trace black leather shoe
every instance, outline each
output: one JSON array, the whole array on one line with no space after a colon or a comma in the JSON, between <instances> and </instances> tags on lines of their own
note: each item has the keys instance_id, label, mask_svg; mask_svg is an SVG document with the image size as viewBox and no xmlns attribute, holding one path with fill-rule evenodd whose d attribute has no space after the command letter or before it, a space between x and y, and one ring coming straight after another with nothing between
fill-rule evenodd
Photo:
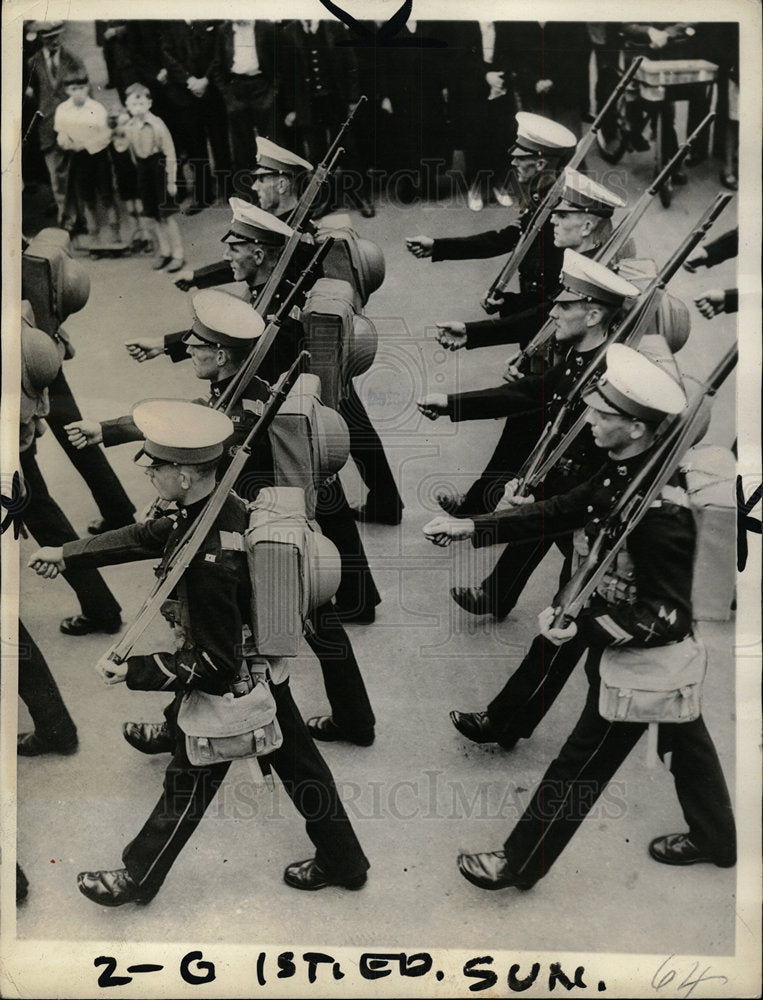
<instances>
[{"instance_id":1,"label":"black leather shoe","mask_svg":"<svg viewBox=\"0 0 763 1000\"><path fill-rule=\"evenodd\" d=\"M688 182L688 178L687 174L683 171L677 169L671 176L672 183L678 186L685 186Z\"/></svg>"},{"instance_id":2,"label":"black leather shoe","mask_svg":"<svg viewBox=\"0 0 763 1000\"><path fill-rule=\"evenodd\" d=\"M36 756L51 753L66 755L74 753L79 745L76 735L73 740L62 744L54 744L35 732L17 734L17 753L21 756Z\"/></svg>"},{"instance_id":3,"label":"black leather shoe","mask_svg":"<svg viewBox=\"0 0 763 1000\"><path fill-rule=\"evenodd\" d=\"M628 139L630 146L633 151L640 152L647 151L650 147L650 143L643 135L641 132L630 132L628 135Z\"/></svg>"},{"instance_id":4,"label":"black leather shoe","mask_svg":"<svg viewBox=\"0 0 763 1000\"><path fill-rule=\"evenodd\" d=\"M24 901L28 895L29 882L22 869L18 863L16 863L16 902L18 903Z\"/></svg>"},{"instance_id":5,"label":"black leather shoe","mask_svg":"<svg viewBox=\"0 0 763 1000\"><path fill-rule=\"evenodd\" d=\"M114 634L121 628L122 624L121 618L102 622L87 617L83 615L76 615L62 620L60 624L60 631L66 635L75 636L81 636L97 632L103 632L107 634Z\"/></svg>"},{"instance_id":6,"label":"black leather shoe","mask_svg":"<svg viewBox=\"0 0 763 1000\"><path fill-rule=\"evenodd\" d=\"M452 598L458 605L471 614L476 615L486 615L491 614L498 620L503 620L507 614L499 611L482 585L475 587L453 587L450 591Z\"/></svg>"},{"instance_id":7,"label":"black leather shoe","mask_svg":"<svg viewBox=\"0 0 763 1000\"><path fill-rule=\"evenodd\" d=\"M436 502L445 512L454 517L459 517L466 497L462 494L454 495L442 493L438 493L435 497Z\"/></svg>"},{"instance_id":8,"label":"black leather shoe","mask_svg":"<svg viewBox=\"0 0 763 1000\"><path fill-rule=\"evenodd\" d=\"M142 894L140 889L130 876L125 868L111 871L82 872L78 874L77 879L78 888L85 896L94 902L104 906L114 907L133 902L140 904L148 902L150 898Z\"/></svg>"},{"instance_id":9,"label":"black leather shoe","mask_svg":"<svg viewBox=\"0 0 763 1000\"><path fill-rule=\"evenodd\" d=\"M450 720L456 729L469 740L477 744L481 744L497 742L497 736L486 712L470 713L464 713L453 710L449 714Z\"/></svg>"},{"instance_id":10,"label":"black leather shoe","mask_svg":"<svg viewBox=\"0 0 763 1000\"><path fill-rule=\"evenodd\" d=\"M711 863L723 868L734 866L735 861L727 862L721 862L711 856L708 852L697 847L691 839L689 833L676 833L657 838L649 844L649 854L655 860L661 863L676 866L686 866L698 863Z\"/></svg>"},{"instance_id":11,"label":"black leather shoe","mask_svg":"<svg viewBox=\"0 0 763 1000\"><path fill-rule=\"evenodd\" d=\"M337 886L352 890L357 890L363 887L367 880L367 876L363 874L347 880L333 878L324 873L313 858L289 865L284 872L284 880L289 887L309 891L315 891L330 886Z\"/></svg>"},{"instance_id":12,"label":"black leather shoe","mask_svg":"<svg viewBox=\"0 0 763 1000\"><path fill-rule=\"evenodd\" d=\"M400 525L402 518L402 509L398 508L390 510L381 510L367 503L358 509L353 508L353 514L356 520L363 523L373 522L390 525Z\"/></svg>"},{"instance_id":13,"label":"black leather shoe","mask_svg":"<svg viewBox=\"0 0 763 1000\"><path fill-rule=\"evenodd\" d=\"M363 218L373 218L376 213L374 206L367 201L363 200L360 207L360 213Z\"/></svg>"},{"instance_id":14,"label":"black leather shoe","mask_svg":"<svg viewBox=\"0 0 763 1000\"><path fill-rule=\"evenodd\" d=\"M376 736L373 730L364 734L352 736L343 732L334 722L331 716L310 717L306 725L313 739L326 742L342 741L365 747L372 745Z\"/></svg>"},{"instance_id":15,"label":"black leather shoe","mask_svg":"<svg viewBox=\"0 0 763 1000\"><path fill-rule=\"evenodd\" d=\"M90 522L87 529L89 534L96 535L134 523L134 518L124 522L115 523L109 522L103 518L98 518Z\"/></svg>"},{"instance_id":16,"label":"black leather shoe","mask_svg":"<svg viewBox=\"0 0 763 1000\"><path fill-rule=\"evenodd\" d=\"M162 753L174 752L175 742L172 737L167 723L125 722L123 726L123 735L125 739L132 747L145 754L152 755Z\"/></svg>"},{"instance_id":17,"label":"black leather shoe","mask_svg":"<svg viewBox=\"0 0 763 1000\"><path fill-rule=\"evenodd\" d=\"M512 887L527 891L535 884L535 880L523 879L507 867L504 851L473 854L459 854L457 863L460 873L470 882L477 887L488 890L495 890Z\"/></svg>"}]
</instances>

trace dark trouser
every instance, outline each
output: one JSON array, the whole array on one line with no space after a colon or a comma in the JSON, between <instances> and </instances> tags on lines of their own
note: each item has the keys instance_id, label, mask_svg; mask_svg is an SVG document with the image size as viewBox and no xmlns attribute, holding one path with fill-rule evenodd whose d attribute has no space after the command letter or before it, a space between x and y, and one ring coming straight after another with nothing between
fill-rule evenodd
<instances>
[{"instance_id":1,"label":"dark trouser","mask_svg":"<svg viewBox=\"0 0 763 1000\"><path fill-rule=\"evenodd\" d=\"M307 833L316 848L316 860L321 869L332 878L350 880L366 872L369 866L341 802L331 772L315 746L297 709L287 682L272 686L277 706L277 717L283 733L283 745L266 758L278 775L296 807L305 819ZM159 890L173 863L196 828L228 771L229 762L199 768L189 762L184 749L184 735L175 722L179 697L173 702L174 712L168 713L168 721L176 735L176 750L165 774L163 792L146 824L123 852L123 862L130 875L150 898Z\"/></svg>"},{"instance_id":2,"label":"dark trouser","mask_svg":"<svg viewBox=\"0 0 763 1000\"><path fill-rule=\"evenodd\" d=\"M27 503L23 510L23 522L40 546L59 546L78 537L76 533L61 509L50 495L35 458L35 444L20 454L20 462L28 493ZM75 592L79 601L83 615L100 623L109 624L118 622L121 609L98 571L94 569L64 570L62 575Z\"/></svg>"},{"instance_id":3,"label":"dark trouser","mask_svg":"<svg viewBox=\"0 0 763 1000\"><path fill-rule=\"evenodd\" d=\"M364 737L373 731L375 719L360 670L348 635L331 604L325 604L315 610L311 618L314 631L306 633L306 640L319 660L333 721L347 736Z\"/></svg>"},{"instance_id":4,"label":"dark trouser","mask_svg":"<svg viewBox=\"0 0 763 1000\"><path fill-rule=\"evenodd\" d=\"M512 610L533 573L553 544L553 540L539 540L517 545L508 546L499 557L493 570L483 581L482 585L499 617L504 617ZM561 587L569 578L571 552L569 540L559 540L558 544L565 557L565 562L560 581Z\"/></svg>"},{"instance_id":5,"label":"dark trouser","mask_svg":"<svg viewBox=\"0 0 763 1000\"><path fill-rule=\"evenodd\" d=\"M234 193L239 194L246 190L251 194L251 173L255 168L257 156L256 135L263 135L277 142L280 130L279 109L276 105L272 81L263 74L251 77L233 75L225 86L224 97L227 113L234 174ZM248 181L239 176L243 171L250 175Z\"/></svg>"},{"instance_id":6,"label":"dark trouser","mask_svg":"<svg viewBox=\"0 0 763 1000\"><path fill-rule=\"evenodd\" d=\"M340 480L337 475L333 480L321 486L317 492L315 517L323 533L338 549L341 559L341 581L335 597L335 603L342 611L363 613L375 607L381 600L372 576L356 521L349 506Z\"/></svg>"},{"instance_id":7,"label":"dark trouser","mask_svg":"<svg viewBox=\"0 0 763 1000\"><path fill-rule=\"evenodd\" d=\"M212 153L215 174L225 178L230 171L231 163L225 108L217 90L208 90L203 98L194 100L193 105L173 104L171 115L173 134L177 138L178 154L186 158L192 169L192 185L189 189L184 182L182 171L178 171L178 183L179 195L188 194L196 204L208 205L214 202L216 193L213 181L207 145L208 138Z\"/></svg>"},{"instance_id":8,"label":"dark trouser","mask_svg":"<svg viewBox=\"0 0 763 1000\"><path fill-rule=\"evenodd\" d=\"M500 741L510 743L517 739L530 737L551 707L587 648L587 640L579 634L562 645L556 646L541 635L536 636L526 656L499 693L488 705L488 717L497 734Z\"/></svg>"},{"instance_id":9,"label":"dark trouser","mask_svg":"<svg viewBox=\"0 0 763 1000\"><path fill-rule=\"evenodd\" d=\"M69 183L76 203L85 207L90 214L87 220L89 229L92 224L98 232L109 220L109 213L114 204L112 166L108 148L93 155L84 150L72 153Z\"/></svg>"},{"instance_id":10,"label":"dark trouser","mask_svg":"<svg viewBox=\"0 0 763 1000\"><path fill-rule=\"evenodd\" d=\"M347 423L350 435L350 452L359 472L369 491L367 499L367 503L370 509L380 514L399 514L404 507L399 493L381 441L369 418L368 414L350 379L344 396L339 405L338 410Z\"/></svg>"},{"instance_id":11,"label":"dark trouser","mask_svg":"<svg viewBox=\"0 0 763 1000\"><path fill-rule=\"evenodd\" d=\"M61 369L49 388L50 412L46 419L55 437L87 485L103 518L110 528L122 526L132 522L135 508L120 483L100 446L89 446L79 450L72 445L64 428L66 424L83 418Z\"/></svg>"},{"instance_id":12,"label":"dark trouser","mask_svg":"<svg viewBox=\"0 0 763 1000\"><path fill-rule=\"evenodd\" d=\"M479 477L468 490L459 516L465 516L493 511L503 495L504 488L509 481L516 476L538 438L538 428L536 419L526 421L507 419L493 454Z\"/></svg>"},{"instance_id":13,"label":"dark trouser","mask_svg":"<svg viewBox=\"0 0 763 1000\"><path fill-rule=\"evenodd\" d=\"M18 686L18 693L29 711L37 735L54 747L65 747L75 742L77 737L77 729L67 709L45 659L21 620L19 621Z\"/></svg>"},{"instance_id":14,"label":"dark trouser","mask_svg":"<svg viewBox=\"0 0 763 1000\"><path fill-rule=\"evenodd\" d=\"M504 844L508 867L529 882L541 878L548 872L647 727L643 724L605 721L598 713L600 650L591 650L586 665L589 682L588 696L582 714L556 759L551 763L526 810ZM672 751L671 768L679 801L693 842L722 866L733 865L736 858L735 826L728 790L712 740L701 717L692 722L659 726L658 751L661 757Z\"/></svg>"}]
</instances>

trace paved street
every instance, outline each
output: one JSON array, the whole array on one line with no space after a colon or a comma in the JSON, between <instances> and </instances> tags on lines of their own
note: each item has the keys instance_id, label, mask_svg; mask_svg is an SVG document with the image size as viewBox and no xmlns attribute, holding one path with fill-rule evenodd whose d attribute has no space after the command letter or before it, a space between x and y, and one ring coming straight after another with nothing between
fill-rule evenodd
<instances>
[{"instance_id":1,"label":"paved street","mask_svg":"<svg viewBox=\"0 0 763 1000\"><path fill-rule=\"evenodd\" d=\"M300 819L282 789L272 796L254 765L234 764L220 795L150 906L104 911L78 894L75 878L80 870L119 867L122 847L139 829L159 794L166 757L141 757L121 739L123 720L160 719L166 696L104 687L91 668L109 644L108 637L67 638L57 631L60 619L78 610L65 581L45 582L23 568L35 546L31 540L21 543L22 617L50 664L80 732L78 753L19 760L18 854L32 885L27 902L17 910L19 938L188 940L189 928L209 942L312 941L327 945L407 944L529 950L727 954L734 951L736 870L664 868L649 859L646 846L653 837L685 828L670 776L663 768L647 770L643 740L551 873L530 892L484 893L468 885L455 870L458 850L497 850L577 717L586 684L581 667L536 734L512 751L470 744L451 727L448 710L481 711L520 659L536 631L536 616L554 594L560 560L551 555L533 578L513 613L503 622L469 616L452 602L447 591L456 583L479 582L497 552L463 544L440 550L425 540L420 529L438 510L432 496L443 484L459 488L480 472L500 433L500 422L430 423L418 414L414 401L426 392L495 385L509 348L447 354L433 340L435 320L479 318L478 298L500 265L497 260L431 264L405 252L404 236L459 234L503 226L513 210L493 207L472 214L460 197L402 207L381 199L375 220L352 216L357 232L377 242L386 256L386 279L366 308L379 330L378 362L356 385L384 441L406 505L401 527L363 526L363 536L382 599L375 624L350 629L377 719L377 741L368 749L328 743L324 750L372 868L363 892L296 893L281 883L283 867L312 853ZM93 286L87 307L65 323L78 352L65 371L85 417L104 419L125 413L136 400L157 396L198 397L200 386L188 365L174 366L164 357L139 366L125 353L124 341L136 335L156 336L188 326L189 300L164 273L151 271L149 257L87 261ZM735 795L734 619L699 625L710 654L704 714ZM638 254L663 263L719 190L717 162L695 166L668 211L655 202L636 232ZM51 490L81 533L98 510L50 433L40 441L39 462ZM686 374L702 379L735 337L735 316L703 320L692 305L692 334L678 361ZM195 267L218 259L230 212L220 205L181 222L188 264ZM642 152L612 169L590 156L589 170L601 183L627 188L631 204L651 178L651 154ZM292 689L305 718L328 710L317 665L307 648L292 669ZM129 621L153 579L148 562L104 571ZM735 285L735 263L731 260L710 272L679 272L670 289L688 302L702 289ZM148 480L132 462L135 447L112 448L108 457L138 509L153 499ZM707 440L729 446L735 438L733 377L718 394ZM354 467L342 473L351 504L363 502L363 489ZM735 201L717 223L716 234L735 225ZM145 642L166 637L159 624ZM22 706L18 727L30 728Z\"/></svg>"}]
</instances>

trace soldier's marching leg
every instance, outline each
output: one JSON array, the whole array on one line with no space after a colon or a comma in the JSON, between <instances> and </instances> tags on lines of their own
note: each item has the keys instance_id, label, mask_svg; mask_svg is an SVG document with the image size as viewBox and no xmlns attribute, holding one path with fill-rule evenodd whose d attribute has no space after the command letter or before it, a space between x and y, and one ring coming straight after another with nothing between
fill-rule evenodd
<instances>
[{"instance_id":1,"label":"soldier's marching leg","mask_svg":"<svg viewBox=\"0 0 763 1000\"><path fill-rule=\"evenodd\" d=\"M350 434L350 452L359 472L369 491L365 502L357 518L362 521L374 521L390 524L399 524L402 517L403 503L399 493L380 438L372 424L365 408L350 380L344 397L339 406L339 411L346 421Z\"/></svg>"}]
</instances>

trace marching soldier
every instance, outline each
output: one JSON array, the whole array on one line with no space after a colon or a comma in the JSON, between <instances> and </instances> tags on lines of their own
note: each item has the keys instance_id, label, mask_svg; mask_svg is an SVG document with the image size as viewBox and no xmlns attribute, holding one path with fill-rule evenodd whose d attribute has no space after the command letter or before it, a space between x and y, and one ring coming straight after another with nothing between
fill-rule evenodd
<instances>
[{"instance_id":1,"label":"marching soldier","mask_svg":"<svg viewBox=\"0 0 763 1000\"><path fill-rule=\"evenodd\" d=\"M547 118L526 112L517 112L517 138L511 150L511 165L524 195L525 203L517 222L502 229L459 238L433 238L423 235L407 238L406 247L418 258L430 257L433 261L484 258L510 253L530 226L532 218L558 177L564 162L575 148L577 140L572 132ZM555 288L562 265L562 251L554 244L554 227L547 221L519 268L520 293L506 293L499 304L501 316L514 318L516 333L510 339L524 345L536 330L528 327L528 321L537 321L539 311L542 322L549 304L546 300L550 290Z\"/></svg>"},{"instance_id":2,"label":"marching soldier","mask_svg":"<svg viewBox=\"0 0 763 1000\"><path fill-rule=\"evenodd\" d=\"M253 174L252 190L256 196L259 207L286 223L298 203L298 191L306 176L314 170L312 164L268 139L257 136L257 159ZM229 262L225 259L195 270L187 269L178 274L174 284L185 292L194 287L201 289L235 281Z\"/></svg>"},{"instance_id":3,"label":"marching soldier","mask_svg":"<svg viewBox=\"0 0 763 1000\"><path fill-rule=\"evenodd\" d=\"M313 629L305 638L320 662L332 715L311 718L307 725L314 738L324 740L344 740L364 747L373 743L375 718L353 649L340 616L331 604L318 607L311 618ZM210 289L197 293L193 298L194 323L183 339L198 378L210 381L210 396L198 402L213 406L226 390L264 329L264 321L247 303L224 292ZM342 581L338 593L351 611L364 594L377 594L357 529L337 475L317 490L316 521L329 539L338 547L342 561ZM270 395L268 385L257 376L246 387L240 400L227 412L233 423L233 435L226 445L217 471L222 474L236 450L246 439ZM82 422L70 425L69 432L75 447L102 441L106 447L143 438L131 415L100 423ZM276 484L272 453L266 437L248 459L234 487L238 496L251 503L261 488ZM125 739L143 753L167 752L173 748L166 723L125 723Z\"/></svg>"},{"instance_id":4,"label":"marching soldier","mask_svg":"<svg viewBox=\"0 0 763 1000\"><path fill-rule=\"evenodd\" d=\"M556 326L555 341L562 358L543 374L526 376L492 389L448 395L431 393L418 403L421 412L432 419L446 413L452 421L507 416L506 428L489 464L462 499L439 495L438 502L450 515L469 516L493 510L506 484L515 476L548 422L554 420L571 390L606 341L613 319L627 298L638 295L638 289L602 265L568 248L565 253L561 287L550 314ZM492 574L478 587L454 587L451 596L461 607L473 614L493 614L502 619L513 608L527 582L554 539L529 540L522 548L500 558ZM564 469L553 473L543 487L545 497L571 488L594 471L601 462L588 430L580 435ZM568 560L572 552L568 538L558 542Z\"/></svg>"},{"instance_id":5,"label":"marching soldier","mask_svg":"<svg viewBox=\"0 0 763 1000\"><path fill-rule=\"evenodd\" d=\"M641 647L659 669L663 648L692 635L691 591L696 530L685 491L677 474L630 534L627 545L600 584L579 621L562 628L553 626L555 608L548 608L538 616L545 653L551 663L541 663L536 640L520 671L532 660L536 689L527 706L530 719L542 717L583 653L587 653L588 696L580 718L556 759L550 764L532 800L500 851L458 856L460 874L483 889L530 888L548 872L646 728L646 723L608 722L599 713L599 663L606 646ZM607 452L607 461L592 479L564 494L511 511L459 521L439 516L423 529L437 545L471 536L474 545L509 542L585 528L585 544L598 533L598 525L644 460L665 417L683 411L687 402L679 385L659 367L629 348L616 344L608 350L606 375L584 399L596 446ZM658 753L672 753L670 766L689 831L653 839L648 851L655 861L676 866L706 862L729 868L736 862L735 829L729 794L712 740L701 716L691 722L660 725ZM506 726L491 709L475 719L483 737L492 734L506 745L532 727L519 717Z\"/></svg>"},{"instance_id":6,"label":"marching soldier","mask_svg":"<svg viewBox=\"0 0 763 1000\"><path fill-rule=\"evenodd\" d=\"M218 696L233 691L241 669L242 645L251 611L251 588L245 553L225 546L226 533L244 533L248 522L246 504L232 492L173 595L167 614L173 624L182 622L177 652L131 656L120 666L105 658L96 666L108 685L125 681L130 689L175 691L175 698L167 719L175 753L165 775L164 790L147 822L123 852L123 869L83 872L78 877L79 890L94 902L107 906L149 902L160 889L176 857L191 836L227 773L229 761L202 766L190 763L177 717L183 694L196 688ZM135 461L142 460L160 498L178 505L175 513L55 548L40 549L29 562L41 576L52 577L67 567L100 566L159 556L166 561L201 513L215 487L217 465L234 428L230 419L220 412L190 403L161 400L146 402L134 410L134 420L146 439ZM340 800L331 773L312 742L292 698L282 658L271 662L271 682L284 743L267 757L306 821L306 829L317 850L315 858L288 866L283 876L289 886L313 891L332 884L355 890L365 884L368 864Z\"/></svg>"},{"instance_id":7,"label":"marching soldier","mask_svg":"<svg viewBox=\"0 0 763 1000\"><path fill-rule=\"evenodd\" d=\"M565 183L561 199L552 212L550 218L554 245L558 252L570 248L589 258L593 258L612 233L612 217L615 210L625 207L625 201L608 189L569 167L564 173ZM437 338L440 344L450 350L473 349L511 342L517 339L518 319L515 315L491 317L471 322L449 321L437 324L438 330ZM534 309L523 311L521 339L526 342L536 333L544 321L548 304L541 300ZM630 252L622 252L619 256L630 256Z\"/></svg>"},{"instance_id":8,"label":"marching soldier","mask_svg":"<svg viewBox=\"0 0 763 1000\"><path fill-rule=\"evenodd\" d=\"M237 199L230 199L233 215L230 228L221 240L226 244L225 258L231 269L234 281L247 283L251 305L255 304L292 232L289 226L271 214ZM398 525L402 518L403 503L399 494L380 439L370 420L363 404L350 381L339 408L350 429L351 454L369 491L365 505L355 514L358 520ZM259 372L271 385L296 357L304 335L301 323L293 315L282 326L275 343L264 359ZM128 351L140 363L166 352L174 362L182 360L187 356L183 339L185 331L157 339L141 338L128 342Z\"/></svg>"}]
</instances>

